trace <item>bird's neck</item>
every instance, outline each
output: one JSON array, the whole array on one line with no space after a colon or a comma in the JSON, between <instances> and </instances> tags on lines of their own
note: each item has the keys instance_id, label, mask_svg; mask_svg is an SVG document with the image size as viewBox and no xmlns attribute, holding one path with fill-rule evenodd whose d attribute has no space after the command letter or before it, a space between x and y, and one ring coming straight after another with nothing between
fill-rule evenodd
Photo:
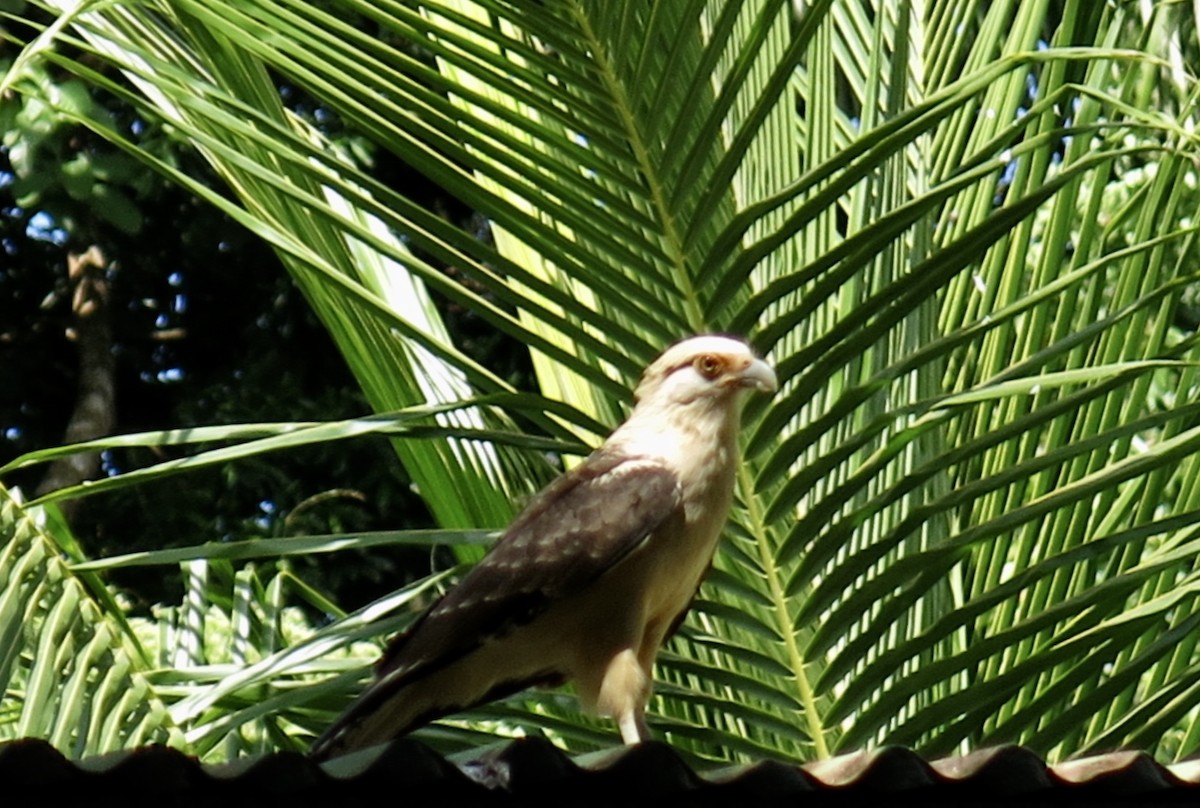
<instances>
[{"instance_id":1,"label":"bird's neck","mask_svg":"<svg viewBox=\"0 0 1200 808\"><path fill-rule=\"evenodd\" d=\"M721 466L732 462L737 452L736 438L740 407L716 400L700 399L683 405L665 406L639 404L624 423L610 436L608 443L628 454L660 459L673 468L695 467L696 463Z\"/></svg>"}]
</instances>

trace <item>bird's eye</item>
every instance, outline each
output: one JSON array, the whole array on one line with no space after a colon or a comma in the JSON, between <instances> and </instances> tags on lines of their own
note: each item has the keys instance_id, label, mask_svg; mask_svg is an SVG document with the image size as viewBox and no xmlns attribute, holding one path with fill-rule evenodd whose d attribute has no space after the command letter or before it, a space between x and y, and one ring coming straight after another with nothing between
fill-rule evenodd
<instances>
[{"instance_id":1,"label":"bird's eye","mask_svg":"<svg viewBox=\"0 0 1200 808\"><path fill-rule=\"evenodd\" d=\"M723 361L716 355L707 354L698 357L695 361L694 365L698 372L706 378L711 380L717 377L723 369L724 365Z\"/></svg>"}]
</instances>

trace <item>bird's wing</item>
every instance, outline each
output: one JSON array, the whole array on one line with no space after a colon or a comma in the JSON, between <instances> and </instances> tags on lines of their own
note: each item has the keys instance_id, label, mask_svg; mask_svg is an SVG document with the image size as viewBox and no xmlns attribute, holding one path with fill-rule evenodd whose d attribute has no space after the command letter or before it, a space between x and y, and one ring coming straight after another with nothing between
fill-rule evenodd
<instances>
[{"instance_id":1,"label":"bird's wing","mask_svg":"<svg viewBox=\"0 0 1200 808\"><path fill-rule=\"evenodd\" d=\"M601 450L538 494L508 528L491 551L468 575L390 647L377 668L380 678L410 680L452 663L482 644L532 620L557 599L581 591L643 543L653 530L678 508L681 496L677 475L657 462Z\"/></svg>"},{"instance_id":2,"label":"bird's wing","mask_svg":"<svg viewBox=\"0 0 1200 808\"><path fill-rule=\"evenodd\" d=\"M395 719L386 704L414 683L427 680L488 642L528 623L560 599L580 592L644 543L656 528L678 510L681 495L678 477L660 463L602 448L535 496L484 559L405 633L394 641L377 666L377 679L311 747L310 755L319 760L406 731L415 722L438 716L444 707L464 708L470 703L414 704L407 718ZM471 698L472 703L541 682L555 682L564 672L547 669L526 680L500 677Z\"/></svg>"}]
</instances>

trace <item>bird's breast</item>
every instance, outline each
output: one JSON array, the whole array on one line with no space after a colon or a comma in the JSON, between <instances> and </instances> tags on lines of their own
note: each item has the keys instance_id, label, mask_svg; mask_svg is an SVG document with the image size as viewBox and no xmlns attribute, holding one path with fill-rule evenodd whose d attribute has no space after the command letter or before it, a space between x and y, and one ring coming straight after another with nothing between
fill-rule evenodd
<instances>
[{"instance_id":1,"label":"bird's breast","mask_svg":"<svg viewBox=\"0 0 1200 808\"><path fill-rule=\"evenodd\" d=\"M631 590L640 592L644 620L673 622L676 616L686 609L710 565L716 545L728 517L732 498L737 454L735 410L702 409L683 410L661 420L633 418L610 439L624 454L663 464L677 477L680 492L678 509L658 526L643 547L628 559L625 570Z\"/></svg>"},{"instance_id":2,"label":"bird's breast","mask_svg":"<svg viewBox=\"0 0 1200 808\"><path fill-rule=\"evenodd\" d=\"M671 621L688 606L710 565L715 549L728 517L733 491L733 465L727 451L708 453L702 474L681 477L681 504L675 515L661 526L646 548L650 551L644 561L652 581L648 589L647 605L650 619L666 619Z\"/></svg>"}]
</instances>

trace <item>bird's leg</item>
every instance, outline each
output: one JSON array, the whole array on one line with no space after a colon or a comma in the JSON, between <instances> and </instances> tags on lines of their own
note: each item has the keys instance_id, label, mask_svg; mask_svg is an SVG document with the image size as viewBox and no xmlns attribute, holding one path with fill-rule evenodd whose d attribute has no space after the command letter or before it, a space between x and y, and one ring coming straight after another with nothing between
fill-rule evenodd
<instances>
[{"instance_id":1,"label":"bird's leg","mask_svg":"<svg viewBox=\"0 0 1200 808\"><path fill-rule=\"evenodd\" d=\"M641 710L633 710L622 714L618 719L618 726L624 743L630 745L650 740L651 736Z\"/></svg>"},{"instance_id":2,"label":"bird's leg","mask_svg":"<svg viewBox=\"0 0 1200 808\"><path fill-rule=\"evenodd\" d=\"M611 657L605 669L598 696L599 711L616 719L623 741L628 745L651 739L646 725L643 716L650 691L650 678L640 664L636 653L631 648L625 648Z\"/></svg>"}]
</instances>

